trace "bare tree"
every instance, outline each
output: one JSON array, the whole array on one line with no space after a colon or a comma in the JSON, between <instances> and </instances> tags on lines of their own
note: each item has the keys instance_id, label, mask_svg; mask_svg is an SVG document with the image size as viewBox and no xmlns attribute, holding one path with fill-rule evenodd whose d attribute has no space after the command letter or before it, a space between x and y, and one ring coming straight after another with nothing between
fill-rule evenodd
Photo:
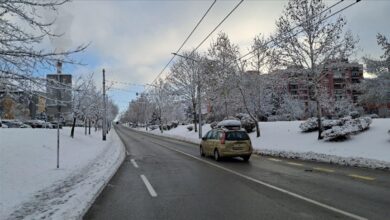
<instances>
[{"instance_id":1,"label":"bare tree","mask_svg":"<svg viewBox=\"0 0 390 220\"><path fill-rule=\"evenodd\" d=\"M316 103L318 123L319 125L318 139L322 139L321 134L322 131L321 120L322 115L321 110L321 104L319 98L319 86L323 76L323 68L330 59L336 59L347 58L354 50L357 41L350 32L344 33L344 28L346 21L343 17L339 17L333 21L325 19L332 12L324 10L326 6L323 1L317 0L290 0L286 6L283 15L276 21L277 31L274 40L275 45L278 49L279 60L281 65L286 67L293 66L297 66L310 71L312 78L311 82L314 90L314 99Z\"/></svg>"},{"instance_id":2,"label":"bare tree","mask_svg":"<svg viewBox=\"0 0 390 220\"><path fill-rule=\"evenodd\" d=\"M213 65L207 68L213 74L205 74L206 81L205 85L209 100L213 103L213 110L223 112L222 116L226 117L230 116L235 111L234 107L238 105L239 96L236 83L238 75L238 70L236 61L239 56L239 47L231 42L227 34L221 32L215 42L212 43L208 51L208 55L207 59L211 60Z\"/></svg>"},{"instance_id":3,"label":"bare tree","mask_svg":"<svg viewBox=\"0 0 390 220\"><path fill-rule=\"evenodd\" d=\"M55 61L60 60L65 63L72 64L79 63L70 57L71 54L83 51L88 46L82 45L70 50L62 50L54 49L50 51L41 49L41 45L45 38L59 38L64 33L53 33L51 30L56 20L48 21L41 15L47 11L54 12L58 12L58 8L70 0L9 0L5 1L0 1L0 78L10 79L2 82L18 86L23 82L19 79L27 80L40 86L44 86L45 82L37 80L32 76L41 69L49 68L55 65ZM31 92L23 86L20 87L25 91Z\"/></svg>"},{"instance_id":4,"label":"bare tree","mask_svg":"<svg viewBox=\"0 0 390 220\"><path fill-rule=\"evenodd\" d=\"M200 75L202 71L201 57L198 53L184 52L182 57L180 57L178 61L173 64L171 68L171 73L167 81L170 85L170 89L173 96L177 97L178 99L190 104L192 112L192 119L194 124L195 132L197 132L197 115L196 111L198 103L197 102L197 95L199 83Z\"/></svg>"}]
</instances>

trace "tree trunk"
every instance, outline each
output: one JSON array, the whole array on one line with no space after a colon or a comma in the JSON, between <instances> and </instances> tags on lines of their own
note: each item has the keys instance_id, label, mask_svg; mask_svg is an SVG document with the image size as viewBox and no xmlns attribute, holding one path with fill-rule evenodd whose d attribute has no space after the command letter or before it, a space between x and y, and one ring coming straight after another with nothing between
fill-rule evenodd
<instances>
[{"instance_id":1,"label":"tree trunk","mask_svg":"<svg viewBox=\"0 0 390 220\"><path fill-rule=\"evenodd\" d=\"M254 121L256 122L255 127L256 125L256 137L260 137L260 130L259 126L258 121Z\"/></svg>"},{"instance_id":2,"label":"tree trunk","mask_svg":"<svg viewBox=\"0 0 390 220\"><path fill-rule=\"evenodd\" d=\"M85 135L87 135L87 119L84 119Z\"/></svg>"},{"instance_id":3,"label":"tree trunk","mask_svg":"<svg viewBox=\"0 0 390 220\"><path fill-rule=\"evenodd\" d=\"M71 135L70 135L73 139L74 137L74 133L76 121L76 117L74 117L73 120L71 131Z\"/></svg>"},{"instance_id":4,"label":"tree trunk","mask_svg":"<svg viewBox=\"0 0 390 220\"><path fill-rule=\"evenodd\" d=\"M162 123L163 124L160 116L159 120L160 124L159 122L160 126L160 132L163 133L163 127Z\"/></svg>"},{"instance_id":5,"label":"tree trunk","mask_svg":"<svg viewBox=\"0 0 390 220\"><path fill-rule=\"evenodd\" d=\"M91 119L88 119L88 126L89 128L88 133L90 136L91 132Z\"/></svg>"},{"instance_id":6,"label":"tree trunk","mask_svg":"<svg viewBox=\"0 0 390 220\"><path fill-rule=\"evenodd\" d=\"M253 116L250 111L248 107L247 108L247 104L244 93L241 87L239 87L239 90L241 94L243 99L243 103L248 114L251 118L254 122L255 120L256 133L256 137L260 137L260 130L259 123L256 117Z\"/></svg>"},{"instance_id":7,"label":"tree trunk","mask_svg":"<svg viewBox=\"0 0 390 220\"><path fill-rule=\"evenodd\" d=\"M324 138L321 136L322 132L322 127L321 116L322 118L321 107L317 96L316 99L317 111L317 115L318 131L318 140L320 140Z\"/></svg>"}]
</instances>

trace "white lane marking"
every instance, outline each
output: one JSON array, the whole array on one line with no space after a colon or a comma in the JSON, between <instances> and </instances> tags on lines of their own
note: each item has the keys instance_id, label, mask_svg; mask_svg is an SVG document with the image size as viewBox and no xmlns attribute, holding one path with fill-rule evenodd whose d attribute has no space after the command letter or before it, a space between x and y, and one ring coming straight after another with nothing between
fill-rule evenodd
<instances>
[{"instance_id":1,"label":"white lane marking","mask_svg":"<svg viewBox=\"0 0 390 220\"><path fill-rule=\"evenodd\" d=\"M283 160L273 158L269 158L267 159L272 161L279 162Z\"/></svg>"},{"instance_id":2,"label":"white lane marking","mask_svg":"<svg viewBox=\"0 0 390 220\"><path fill-rule=\"evenodd\" d=\"M139 168L139 166L138 165L134 159L131 159L131 162L135 168Z\"/></svg>"},{"instance_id":3,"label":"white lane marking","mask_svg":"<svg viewBox=\"0 0 390 220\"><path fill-rule=\"evenodd\" d=\"M331 206L314 200L290 191L281 188L251 177L240 173L235 171L205 160L184 152L170 147L164 146L159 144L159 145L176 152L180 153L197 160L206 163L210 165L221 169L230 173L234 174L243 178L257 183L275 190L289 195L296 198L303 200L307 202L321 207L332 211L349 217L354 219L361 220L367 220L367 218L363 217L357 215Z\"/></svg>"},{"instance_id":4,"label":"white lane marking","mask_svg":"<svg viewBox=\"0 0 390 220\"><path fill-rule=\"evenodd\" d=\"M146 177L142 174L143 175L140 175L142 180L143 180L144 183L149 192L152 197L157 197L157 194L152 186Z\"/></svg>"},{"instance_id":5,"label":"white lane marking","mask_svg":"<svg viewBox=\"0 0 390 220\"><path fill-rule=\"evenodd\" d=\"M291 162L287 162L287 164L297 166L303 166L303 164L299 163Z\"/></svg>"}]
</instances>

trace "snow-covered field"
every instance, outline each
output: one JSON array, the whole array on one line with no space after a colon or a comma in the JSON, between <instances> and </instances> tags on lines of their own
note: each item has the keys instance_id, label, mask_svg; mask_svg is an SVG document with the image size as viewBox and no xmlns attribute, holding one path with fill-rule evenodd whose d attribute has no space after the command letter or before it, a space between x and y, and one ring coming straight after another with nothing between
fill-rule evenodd
<instances>
[{"instance_id":1,"label":"snow-covered field","mask_svg":"<svg viewBox=\"0 0 390 220\"><path fill-rule=\"evenodd\" d=\"M375 168L390 169L390 135L387 133L390 128L390 119L374 119L369 130L357 135L352 135L350 139L342 142L317 141L317 132L307 133L302 133L298 127L302 121L280 122L260 122L261 134L261 138L256 138L254 131L250 135L255 150L260 154L308 160L315 160L323 162L337 163L337 164ZM198 133L188 131L184 125L168 131L164 131L163 135L200 144ZM204 134L211 129L208 123L202 127ZM158 135L161 135L160 130L148 131ZM145 131L145 128L138 128L138 130Z\"/></svg>"},{"instance_id":2,"label":"snow-covered field","mask_svg":"<svg viewBox=\"0 0 390 220\"><path fill-rule=\"evenodd\" d=\"M0 129L0 219L77 219L84 213L97 194L116 171L125 157L124 148L113 128L109 134L106 143L101 140L101 132L92 131L90 136L84 136L84 128L76 128L74 139L70 138L70 128L65 127L61 130L60 161L60 168L56 169L56 129Z\"/></svg>"}]
</instances>

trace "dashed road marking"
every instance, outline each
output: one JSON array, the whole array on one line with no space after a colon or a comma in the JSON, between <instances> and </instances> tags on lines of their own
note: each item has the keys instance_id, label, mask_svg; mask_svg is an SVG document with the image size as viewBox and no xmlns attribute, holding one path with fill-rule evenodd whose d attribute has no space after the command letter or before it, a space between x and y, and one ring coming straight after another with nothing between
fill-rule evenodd
<instances>
[{"instance_id":1,"label":"dashed road marking","mask_svg":"<svg viewBox=\"0 0 390 220\"><path fill-rule=\"evenodd\" d=\"M273 158L269 158L267 159L272 161L279 162L283 160Z\"/></svg>"},{"instance_id":2,"label":"dashed road marking","mask_svg":"<svg viewBox=\"0 0 390 220\"><path fill-rule=\"evenodd\" d=\"M366 180L372 181L376 179L372 177L358 175L354 174L349 174L348 176L355 178Z\"/></svg>"},{"instance_id":3,"label":"dashed road marking","mask_svg":"<svg viewBox=\"0 0 390 220\"><path fill-rule=\"evenodd\" d=\"M284 189L273 185L262 181L246 175L230 169L209 161L192 155L177 149L156 143L152 141L151 142L178 153L180 153L194 159L215 167L221 169L225 171L233 174L267 187L286 194L296 198L318 206L349 217L353 219L364 220L368 219L367 218L348 212L334 207L317 201L309 198L290 191Z\"/></svg>"},{"instance_id":4,"label":"dashed road marking","mask_svg":"<svg viewBox=\"0 0 390 220\"><path fill-rule=\"evenodd\" d=\"M134 159L131 159L131 162L135 168L139 168L139 166L138 165Z\"/></svg>"},{"instance_id":5,"label":"dashed road marking","mask_svg":"<svg viewBox=\"0 0 390 220\"><path fill-rule=\"evenodd\" d=\"M326 172L332 173L335 172L334 170L320 167L313 167L314 170Z\"/></svg>"},{"instance_id":6,"label":"dashed road marking","mask_svg":"<svg viewBox=\"0 0 390 220\"><path fill-rule=\"evenodd\" d=\"M149 194L153 197L157 197L157 194L152 186L146 177L143 174L141 175L140 176L149 192Z\"/></svg>"},{"instance_id":7,"label":"dashed road marking","mask_svg":"<svg viewBox=\"0 0 390 220\"><path fill-rule=\"evenodd\" d=\"M287 162L287 164L288 164L296 166L303 166L303 164L299 163L291 162Z\"/></svg>"}]
</instances>

